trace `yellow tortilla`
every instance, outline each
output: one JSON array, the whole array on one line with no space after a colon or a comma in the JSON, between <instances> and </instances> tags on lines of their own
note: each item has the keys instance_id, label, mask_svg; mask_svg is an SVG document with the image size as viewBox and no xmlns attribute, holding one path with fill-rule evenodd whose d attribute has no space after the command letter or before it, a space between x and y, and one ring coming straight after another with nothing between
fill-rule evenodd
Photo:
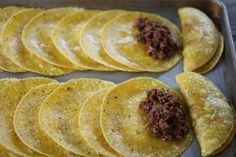
<instances>
[{"instance_id":1,"label":"yellow tortilla","mask_svg":"<svg viewBox=\"0 0 236 157\"><path fill-rule=\"evenodd\" d=\"M81 48L79 41L76 36L80 31L83 26L95 15L99 13L99 11L95 10L82 10L67 16L60 21L58 22L57 26L54 30L52 37L52 40L55 46L60 53L74 64L80 67L87 69L103 71L111 71L111 68L109 68L99 63L85 55L85 54Z\"/></svg>"},{"instance_id":2,"label":"yellow tortilla","mask_svg":"<svg viewBox=\"0 0 236 157\"><path fill-rule=\"evenodd\" d=\"M236 131L236 113L234 109L234 120L235 122L233 131L231 135L227 138L225 142L221 147L222 148L219 148L216 152L215 150L214 154L217 154L221 152L227 148L233 139L235 135Z\"/></svg>"},{"instance_id":3,"label":"yellow tortilla","mask_svg":"<svg viewBox=\"0 0 236 157\"><path fill-rule=\"evenodd\" d=\"M120 84L112 89L106 96L102 107L100 120L103 133L107 141L111 147L124 156L131 157L142 157L147 156L152 157L156 156L165 157L177 157L190 145L192 141L193 135L191 129L184 139L176 141L163 141L159 138L155 137L147 130L146 125L146 117L142 111L139 107L140 102L145 99L146 95L146 91L155 88L162 88L167 89L173 94L178 97L184 105L184 101L181 95L176 91L167 85L157 80L151 78L147 78L137 78L129 80Z\"/></svg>"},{"instance_id":4,"label":"yellow tortilla","mask_svg":"<svg viewBox=\"0 0 236 157\"><path fill-rule=\"evenodd\" d=\"M0 91L4 89L5 88L10 85L18 79L10 78L3 78L5 79L0 79Z\"/></svg>"},{"instance_id":5,"label":"yellow tortilla","mask_svg":"<svg viewBox=\"0 0 236 157\"><path fill-rule=\"evenodd\" d=\"M103 100L106 95L111 89L112 88L106 88L100 90L88 98L81 109L80 114L79 121L79 125L80 131L83 137L89 145L92 148L99 153L105 156L110 157L115 157L120 156L109 146L104 137L101 129L100 122L100 114L103 101Z\"/></svg>"},{"instance_id":6,"label":"yellow tortilla","mask_svg":"<svg viewBox=\"0 0 236 157\"><path fill-rule=\"evenodd\" d=\"M5 79L0 79L0 93L1 91L2 90L16 81L18 79L7 78ZM0 156L3 157L16 157L18 156L13 153L9 151L2 146L1 145L0 143Z\"/></svg>"},{"instance_id":7,"label":"yellow tortilla","mask_svg":"<svg viewBox=\"0 0 236 157\"><path fill-rule=\"evenodd\" d=\"M22 36L22 41L26 49L30 52L41 58L47 62L51 64L70 69L78 69L78 68L57 51L51 40L52 32L55 27L56 23L61 19L67 15L71 14L79 10L76 8L67 7L69 8L62 8L50 9L39 14L32 19L31 19L29 23L27 23L23 31Z\"/></svg>"},{"instance_id":8,"label":"yellow tortilla","mask_svg":"<svg viewBox=\"0 0 236 157\"><path fill-rule=\"evenodd\" d=\"M202 156L211 156L219 152L220 149L229 143L232 138L231 135L234 134L235 120L234 113L232 108L223 94L212 82L205 77L199 74L192 72L185 72L177 75L176 79L179 86L187 102L192 121L192 124L194 128L196 136L199 142L201 148Z\"/></svg>"},{"instance_id":9,"label":"yellow tortilla","mask_svg":"<svg viewBox=\"0 0 236 157\"><path fill-rule=\"evenodd\" d=\"M178 10L178 11L181 21L183 35L184 45L184 49L183 53L184 57L184 71L193 71L207 63L215 54L218 47L219 39L218 35L218 31L215 26L213 22L211 20L206 14L196 8L186 7Z\"/></svg>"},{"instance_id":10,"label":"yellow tortilla","mask_svg":"<svg viewBox=\"0 0 236 157\"><path fill-rule=\"evenodd\" d=\"M19 156L9 151L0 145L0 156L3 157L19 157Z\"/></svg>"},{"instance_id":11,"label":"yellow tortilla","mask_svg":"<svg viewBox=\"0 0 236 157\"><path fill-rule=\"evenodd\" d=\"M100 41L100 33L102 30L103 25L119 15L120 15L125 12L121 10L109 10L101 13L97 15L91 19L83 26L81 30L78 38L80 39L80 45L84 53L89 57L99 63L111 68L126 71L135 71L135 70L129 67L123 65L119 63L114 60L108 55L105 53Z\"/></svg>"},{"instance_id":12,"label":"yellow tortilla","mask_svg":"<svg viewBox=\"0 0 236 157\"><path fill-rule=\"evenodd\" d=\"M79 111L82 106L88 97L98 90L104 88L108 87L113 85L113 83L105 81L94 79L80 79L76 80L71 80L65 83L58 88L45 100L40 109L39 114L39 118L40 126L47 134L50 137L61 146L67 150L79 155L86 156L100 156L92 149L91 149L83 138L79 131L78 121L79 117Z\"/></svg>"},{"instance_id":13,"label":"yellow tortilla","mask_svg":"<svg viewBox=\"0 0 236 157\"><path fill-rule=\"evenodd\" d=\"M23 45L21 39L22 32L25 25L36 15L42 12L44 10L39 9L35 9L31 8L33 9L24 9L11 16L5 25L3 29L2 38L3 51L6 56L11 59L11 61L15 63L15 64L28 70L29 71L34 72L45 75L52 76L63 75L72 72L72 70L53 65L43 60L34 54L26 50Z\"/></svg>"},{"instance_id":14,"label":"yellow tortilla","mask_svg":"<svg viewBox=\"0 0 236 157\"><path fill-rule=\"evenodd\" d=\"M224 39L222 34L220 32L219 35L219 44L216 52L212 59L202 66L193 71L201 74L204 74L208 72L214 68L220 59L223 53L224 47Z\"/></svg>"},{"instance_id":15,"label":"yellow tortilla","mask_svg":"<svg viewBox=\"0 0 236 157\"><path fill-rule=\"evenodd\" d=\"M152 20L158 21L162 24L166 25L170 30L174 40L179 44L182 45L181 36L179 29L175 25L169 21L155 14L139 12L129 12L123 14L112 20L105 25L101 34L101 40L103 47L105 51L108 55L119 63L134 69L142 71L159 72L167 71L176 65L182 58L181 51L176 52L174 56L168 59L162 60L155 59L151 57L146 54L147 48L143 44L138 42L136 36L138 34L138 30L134 26L137 19L141 17L146 17Z\"/></svg>"},{"instance_id":16,"label":"yellow tortilla","mask_svg":"<svg viewBox=\"0 0 236 157\"><path fill-rule=\"evenodd\" d=\"M38 117L38 113L41 105L46 98L57 88L61 85L58 83L50 83L52 84L47 84L36 87L32 89L23 97L21 101L17 106L14 117L14 127L18 136L21 140L25 144L30 148L35 151L46 156L55 157L55 156L60 157L69 157L74 156L61 147L45 134L41 129L39 125Z\"/></svg>"},{"instance_id":17,"label":"yellow tortilla","mask_svg":"<svg viewBox=\"0 0 236 157\"><path fill-rule=\"evenodd\" d=\"M3 51L2 44L0 44L0 68L6 71L13 72L25 72L25 68L24 70L23 68L18 66L14 63L7 57L4 55ZM6 7L0 10L0 35L2 32L2 30L5 24L10 17L15 13L23 9L24 8L13 6L8 6L10 7ZM1 40L1 34L0 36L0 42Z\"/></svg>"},{"instance_id":18,"label":"yellow tortilla","mask_svg":"<svg viewBox=\"0 0 236 157\"><path fill-rule=\"evenodd\" d=\"M13 118L15 110L17 105L20 101L21 99L30 89L35 87L39 85L46 84L53 82L55 82L53 80L45 78L25 78L27 79L17 80L13 82L13 83L2 90L1 89L0 96L1 99L0 104L0 140L0 145L2 146L9 151L10 151L20 156L29 156L40 157L42 156L35 152L30 149L23 143L21 141L16 134L14 130L13 122Z\"/></svg>"}]
</instances>

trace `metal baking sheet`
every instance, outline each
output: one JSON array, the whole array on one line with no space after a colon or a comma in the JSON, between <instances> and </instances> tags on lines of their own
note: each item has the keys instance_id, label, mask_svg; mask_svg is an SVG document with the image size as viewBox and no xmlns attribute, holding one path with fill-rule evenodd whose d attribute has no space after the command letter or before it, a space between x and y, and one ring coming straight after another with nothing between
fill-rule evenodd
<instances>
[{"instance_id":1,"label":"metal baking sheet","mask_svg":"<svg viewBox=\"0 0 236 157\"><path fill-rule=\"evenodd\" d=\"M226 8L223 3L219 1L207 0L138 0L0 0L0 7L12 5L18 5L28 7L38 7L49 8L69 6L80 7L94 9L116 9L114 8L141 11L145 11L159 14L167 18L179 26L181 25L177 13L178 8L186 6L192 6L200 9L209 15L223 34L225 41L225 47L224 54L220 61L217 65L216 68L209 73L205 75L220 88L233 104L236 104L236 87L234 84L236 76L236 59L235 52ZM98 78L119 83L131 78L144 76L153 77L160 80L177 89L178 89L175 79L176 74L181 73L183 69L183 62L181 62L171 70L163 73L148 73L144 72L140 73L114 72L97 72L93 71L75 72L65 76L57 77L52 77L59 81L66 81L73 78ZM180 156L185 157L200 157L201 155L199 145L195 138L191 146ZM236 157L236 136L233 141L225 151L217 155L217 157ZM0 74L0 78L13 77L18 78L22 78L35 76L39 76L41 75L30 73L13 74L11 73L4 72Z\"/></svg>"}]
</instances>

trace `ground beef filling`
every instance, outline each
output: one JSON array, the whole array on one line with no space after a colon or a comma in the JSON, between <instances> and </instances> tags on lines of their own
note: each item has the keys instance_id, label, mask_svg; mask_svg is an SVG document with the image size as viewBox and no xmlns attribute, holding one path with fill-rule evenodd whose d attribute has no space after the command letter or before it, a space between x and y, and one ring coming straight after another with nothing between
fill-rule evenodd
<instances>
[{"instance_id":1,"label":"ground beef filling","mask_svg":"<svg viewBox=\"0 0 236 157\"><path fill-rule=\"evenodd\" d=\"M167 59L173 56L177 51L177 50L181 49L179 45L172 39L172 36L170 30L165 26L156 21L152 21L147 18L138 18L134 26L139 30L139 34L138 32L137 37L138 42L143 43L147 48L147 54L152 57L156 59Z\"/></svg>"},{"instance_id":2,"label":"ground beef filling","mask_svg":"<svg viewBox=\"0 0 236 157\"><path fill-rule=\"evenodd\" d=\"M165 141L179 140L185 137L189 130L185 117L185 115L183 107L180 102L178 98L171 94L168 90L160 88L156 89L152 89L148 91L147 90L147 95L146 100L142 101L140 104L140 108L142 108L147 115L147 126L150 132L155 136L160 138Z\"/></svg>"}]
</instances>

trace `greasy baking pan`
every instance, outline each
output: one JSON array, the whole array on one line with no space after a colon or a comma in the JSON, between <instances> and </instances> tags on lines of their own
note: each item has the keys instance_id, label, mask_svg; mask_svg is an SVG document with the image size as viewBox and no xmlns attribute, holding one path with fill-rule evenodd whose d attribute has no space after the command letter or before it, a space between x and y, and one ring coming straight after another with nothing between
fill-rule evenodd
<instances>
[{"instance_id":1,"label":"greasy baking pan","mask_svg":"<svg viewBox=\"0 0 236 157\"><path fill-rule=\"evenodd\" d=\"M236 59L234 47L226 8L220 1L200 0L192 1L194 0L124 0L0 0L0 7L12 5L17 5L29 7L39 7L48 8L68 6L74 6L95 9L112 9L116 8L151 12L159 14L165 17L180 26L180 22L177 13L178 8L186 6L192 6L200 9L209 15L213 20L221 32L223 33L225 41L225 47L224 54L220 61L217 65L215 69L205 75L220 88L233 104L236 104L236 87L234 84L236 76ZM97 72L93 71L79 72L75 72L68 75L54 78L60 81L65 81L74 78L86 77L93 78L99 78L112 81L118 83L133 77L150 76L158 79L166 83L175 88L178 88L175 81L175 75L182 72L183 67L182 62L168 72L157 74L159 73L138 73L116 72ZM200 157L200 149L196 140L194 140L191 146L184 152L183 157ZM225 157L236 157L236 137L230 145L224 152L216 156ZM32 73L13 74L11 73L4 72L0 74L0 78L11 77L21 78L33 76L40 76Z\"/></svg>"}]
</instances>

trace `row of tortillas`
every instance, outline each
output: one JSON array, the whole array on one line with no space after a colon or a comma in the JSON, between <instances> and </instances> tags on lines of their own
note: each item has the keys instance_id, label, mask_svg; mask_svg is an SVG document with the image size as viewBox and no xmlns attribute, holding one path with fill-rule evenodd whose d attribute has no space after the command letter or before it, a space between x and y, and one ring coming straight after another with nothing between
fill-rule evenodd
<instances>
[{"instance_id":1,"label":"row of tortillas","mask_svg":"<svg viewBox=\"0 0 236 157\"><path fill-rule=\"evenodd\" d=\"M115 71L119 70L133 72L143 71L156 72L162 72L170 69L176 65L182 58L182 54L181 50L176 50L175 55L168 59L162 60L154 59L146 54L147 49L142 43L136 42L137 31L133 24L138 18L143 17L156 21L168 27L170 30L173 40L181 46L182 44L182 38L181 33L177 26L166 19L155 14L140 12L135 12L120 10L89 10L69 7L65 8L58 8L46 10L37 8L27 8L11 6L0 9L0 30L1 34L0 38L1 42L0 47L0 69L11 72L22 72L29 71L49 76L64 75L71 72L79 70ZM201 73L206 73L214 67L220 58L223 51L223 38L216 28L212 21L202 12L193 8L184 8L179 11L182 23L184 44L184 66L186 71L195 71Z\"/></svg>"},{"instance_id":2,"label":"row of tortillas","mask_svg":"<svg viewBox=\"0 0 236 157\"><path fill-rule=\"evenodd\" d=\"M183 139L175 141L164 141L156 137L152 136L146 128L146 124L144 115L139 108L139 104L145 97L146 91L155 88L161 88L169 90L171 93L181 100L189 112L195 133L201 147L202 155L205 156L213 155L220 152L229 144L233 137L235 132L235 112L219 89L212 83L204 77L196 73L187 72L178 75L176 79L180 87L183 96L177 91L160 81L150 78L136 78L129 80L117 85L111 82L95 79L80 79L70 80L63 83L59 83L53 80L44 78L28 78L20 80L14 79L4 79L0 80L1 89L0 92L1 99L0 104L0 156L5 157L19 156L28 157L77 157L81 156L96 157L100 156L115 157L121 156L128 157L147 157L151 156L166 157L177 157L191 144L193 136L191 129Z\"/></svg>"}]
</instances>

